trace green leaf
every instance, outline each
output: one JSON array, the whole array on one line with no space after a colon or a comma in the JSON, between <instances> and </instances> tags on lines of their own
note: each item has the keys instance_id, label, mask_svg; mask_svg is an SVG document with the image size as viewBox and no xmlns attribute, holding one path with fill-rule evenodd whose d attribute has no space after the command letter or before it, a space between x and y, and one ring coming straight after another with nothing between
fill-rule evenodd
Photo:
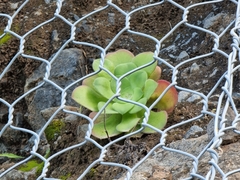
<instances>
[{"instance_id":1,"label":"green leaf","mask_svg":"<svg viewBox=\"0 0 240 180\"><path fill-rule=\"evenodd\" d=\"M134 63L130 62L128 63L122 63L116 66L115 70L114 71L114 75L117 77L119 77L123 75L136 68L136 65Z\"/></svg>"},{"instance_id":2,"label":"green leaf","mask_svg":"<svg viewBox=\"0 0 240 180\"><path fill-rule=\"evenodd\" d=\"M108 53L105 58L109 60L113 63L114 67L115 67L120 64L125 63L131 62L133 57L135 56L129 51L124 49L121 49L115 52L109 53Z\"/></svg>"},{"instance_id":3,"label":"green leaf","mask_svg":"<svg viewBox=\"0 0 240 180\"><path fill-rule=\"evenodd\" d=\"M13 159L25 158L24 157L16 155L12 153L2 153L1 155L0 153L0 157L5 157Z\"/></svg>"},{"instance_id":4,"label":"green leaf","mask_svg":"<svg viewBox=\"0 0 240 180\"><path fill-rule=\"evenodd\" d=\"M110 79L110 86L112 91L115 92L116 92L116 82L113 78L111 81Z\"/></svg>"},{"instance_id":5,"label":"green leaf","mask_svg":"<svg viewBox=\"0 0 240 180\"><path fill-rule=\"evenodd\" d=\"M116 129L116 126L121 122L122 116L119 114L112 114L114 115L110 115L106 120L99 123L95 124L92 130L92 135L100 139L104 139L110 137L115 136L122 133ZM107 134L106 132L107 130ZM107 135L108 133L108 137Z\"/></svg>"},{"instance_id":6,"label":"green leaf","mask_svg":"<svg viewBox=\"0 0 240 180\"><path fill-rule=\"evenodd\" d=\"M119 113L112 108L112 103L111 103L109 104L108 105L105 109L105 113L108 114L114 114ZM106 103L107 102L100 102L99 101L98 106L99 112L102 108Z\"/></svg>"},{"instance_id":7,"label":"green leaf","mask_svg":"<svg viewBox=\"0 0 240 180\"><path fill-rule=\"evenodd\" d=\"M122 116L122 120L121 123L117 125L116 129L121 132L128 132L136 126L140 119L136 114L125 114Z\"/></svg>"},{"instance_id":8,"label":"green leaf","mask_svg":"<svg viewBox=\"0 0 240 180\"><path fill-rule=\"evenodd\" d=\"M104 61L104 67L108 70L113 73L114 72L114 68L115 68L112 62L106 59ZM108 73L103 70L102 70L96 75L99 77L104 77L108 79L111 79L112 78ZM100 63L100 59L95 60L93 61L93 65L92 65L95 72L99 70Z\"/></svg>"},{"instance_id":9,"label":"green leaf","mask_svg":"<svg viewBox=\"0 0 240 180\"><path fill-rule=\"evenodd\" d=\"M145 81L145 85L143 90L144 96L147 100L149 99L156 89L158 85L158 83L151 79L149 79Z\"/></svg>"},{"instance_id":10,"label":"green leaf","mask_svg":"<svg viewBox=\"0 0 240 180\"><path fill-rule=\"evenodd\" d=\"M124 114L128 112L134 105L134 104L124 102L120 102L119 104L119 102L115 102L114 104L113 102L112 108L116 111L123 115Z\"/></svg>"},{"instance_id":11,"label":"green leaf","mask_svg":"<svg viewBox=\"0 0 240 180\"><path fill-rule=\"evenodd\" d=\"M134 93L134 91L131 87L130 85L129 87L127 87L123 89L121 89L121 97L126 99L130 99L128 100L132 99L132 97Z\"/></svg>"},{"instance_id":12,"label":"green leaf","mask_svg":"<svg viewBox=\"0 0 240 180\"><path fill-rule=\"evenodd\" d=\"M122 79L121 82L121 91L127 88L131 87L131 84L128 77L126 77Z\"/></svg>"},{"instance_id":13,"label":"green leaf","mask_svg":"<svg viewBox=\"0 0 240 180\"><path fill-rule=\"evenodd\" d=\"M135 106L128 112L131 114L137 113L138 112L142 110L143 108L137 105L133 105ZM141 99L138 101L138 102L144 105L146 104L147 100L145 97Z\"/></svg>"},{"instance_id":14,"label":"green leaf","mask_svg":"<svg viewBox=\"0 0 240 180\"><path fill-rule=\"evenodd\" d=\"M100 59L95 59L93 62L92 67L95 72L99 70L100 63Z\"/></svg>"},{"instance_id":15,"label":"green leaf","mask_svg":"<svg viewBox=\"0 0 240 180\"><path fill-rule=\"evenodd\" d=\"M149 119L147 123L153 126L158 129L163 129L167 122L168 115L166 111L162 111L158 112L151 111L150 114ZM146 133L155 133L156 131L148 127L147 127L141 132Z\"/></svg>"},{"instance_id":16,"label":"green leaf","mask_svg":"<svg viewBox=\"0 0 240 180\"><path fill-rule=\"evenodd\" d=\"M139 67L148 63L149 63L154 60L153 55L155 55L151 52L143 52L145 53L141 53L134 57L132 61L133 62L138 66L136 67ZM155 69L157 65L157 62L156 62L151 65L147 67L142 69L143 70L147 72L148 76L150 76L150 75Z\"/></svg>"},{"instance_id":17,"label":"green leaf","mask_svg":"<svg viewBox=\"0 0 240 180\"><path fill-rule=\"evenodd\" d=\"M138 101L143 95L143 91L139 88L134 88L133 92L134 91L132 98L131 99L131 100L136 101Z\"/></svg>"},{"instance_id":18,"label":"green leaf","mask_svg":"<svg viewBox=\"0 0 240 180\"><path fill-rule=\"evenodd\" d=\"M144 84L145 86L145 81L146 81L148 77L147 78L147 74L146 72L141 70L141 71L134 72L133 74L129 75L129 77L128 77L131 84L131 87L134 88L138 87L139 88L143 88Z\"/></svg>"},{"instance_id":19,"label":"green leaf","mask_svg":"<svg viewBox=\"0 0 240 180\"><path fill-rule=\"evenodd\" d=\"M107 99L106 99L91 88L85 85L82 85L74 89L74 91L72 93L72 100L73 98L76 102L92 111L98 111L98 103L102 101L107 101Z\"/></svg>"},{"instance_id":20,"label":"green leaf","mask_svg":"<svg viewBox=\"0 0 240 180\"><path fill-rule=\"evenodd\" d=\"M110 85L110 81L107 79L103 77L99 77L95 79L93 83L94 89L98 92L104 97L108 99L110 99L113 95L114 97L114 94L111 89Z\"/></svg>"},{"instance_id":21,"label":"green leaf","mask_svg":"<svg viewBox=\"0 0 240 180\"><path fill-rule=\"evenodd\" d=\"M103 66L111 72L113 73L114 69L115 68L113 63L109 60L108 59L104 59L104 65ZM92 64L93 69L95 72L99 70L100 63L100 59L97 59L93 61L93 66Z\"/></svg>"}]
</instances>

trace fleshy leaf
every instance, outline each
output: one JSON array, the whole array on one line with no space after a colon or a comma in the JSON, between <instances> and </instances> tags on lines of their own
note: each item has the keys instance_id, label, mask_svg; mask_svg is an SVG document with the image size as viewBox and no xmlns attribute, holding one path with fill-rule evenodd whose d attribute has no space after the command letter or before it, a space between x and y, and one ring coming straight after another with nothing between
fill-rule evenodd
<instances>
[{"instance_id":1,"label":"fleshy leaf","mask_svg":"<svg viewBox=\"0 0 240 180\"><path fill-rule=\"evenodd\" d=\"M153 81L158 81L160 79L161 75L161 68L158 66L156 66L155 70L150 74L149 78L155 80Z\"/></svg>"},{"instance_id":2,"label":"fleshy leaf","mask_svg":"<svg viewBox=\"0 0 240 180\"><path fill-rule=\"evenodd\" d=\"M98 102L104 101L108 101L99 94L91 88L87 86L83 85L79 86L80 87L75 88L72 94L72 100L73 98L76 102L92 111L98 111Z\"/></svg>"},{"instance_id":3,"label":"fleshy leaf","mask_svg":"<svg viewBox=\"0 0 240 180\"><path fill-rule=\"evenodd\" d=\"M117 102L115 103L113 103L112 108L116 111L123 115L124 114L128 112L134 105L130 103L120 102L122 103Z\"/></svg>"},{"instance_id":4,"label":"fleshy leaf","mask_svg":"<svg viewBox=\"0 0 240 180\"><path fill-rule=\"evenodd\" d=\"M144 71L140 71L142 70L132 73L134 74L129 75L129 80L131 84L132 88L139 87L139 88L143 88L144 85L146 80L147 80L148 76L147 78L147 73Z\"/></svg>"},{"instance_id":5,"label":"fleshy leaf","mask_svg":"<svg viewBox=\"0 0 240 180\"><path fill-rule=\"evenodd\" d=\"M134 57L132 61L138 66L136 67L139 67L148 63L149 63L154 60L153 55L155 55L151 52L143 52L145 53L141 53ZM157 62L154 62L153 64L147 67L142 69L143 70L147 72L148 76L150 76L150 73L151 75L157 65Z\"/></svg>"},{"instance_id":6,"label":"fleshy leaf","mask_svg":"<svg viewBox=\"0 0 240 180\"><path fill-rule=\"evenodd\" d=\"M103 77L99 77L95 79L93 83L94 89L98 92L104 97L108 99L110 99L113 95L114 97L114 94L111 89L110 85L110 81L107 79Z\"/></svg>"},{"instance_id":7,"label":"fleshy leaf","mask_svg":"<svg viewBox=\"0 0 240 180\"><path fill-rule=\"evenodd\" d=\"M129 87L122 89L121 90L121 97L127 99L131 99L134 93L134 91L129 85Z\"/></svg>"},{"instance_id":8,"label":"fleshy leaf","mask_svg":"<svg viewBox=\"0 0 240 180\"><path fill-rule=\"evenodd\" d=\"M150 114L149 118L147 123L153 126L158 129L163 129L167 122L168 115L166 111L162 111L158 112L151 111ZM146 133L155 133L156 131L148 127L147 127L141 132Z\"/></svg>"},{"instance_id":9,"label":"fleshy leaf","mask_svg":"<svg viewBox=\"0 0 240 180\"><path fill-rule=\"evenodd\" d=\"M147 100L149 99L156 89L158 85L159 84L155 81L151 79L149 79L145 81L145 85L143 90L144 94L144 96Z\"/></svg>"},{"instance_id":10,"label":"fleshy leaf","mask_svg":"<svg viewBox=\"0 0 240 180\"><path fill-rule=\"evenodd\" d=\"M158 111L163 110L167 111L167 113L171 113L172 112L174 108L177 103L178 99L178 94L175 88L176 87L171 87L161 99L156 105L155 108L157 108ZM158 85L155 91L150 98L148 102L148 104L151 103L153 103L162 93L170 84L171 83L165 80L159 80L158 83Z\"/></svg>"},{"instance_id":11,"label":"fleshy leaf","mask_svg":"<svg viewBox=\"0 0 240 180\"><path fill-rule=\"evenodd\" d=\"M99 76L95 75L92 75L94 76L91 76L83 80L82 85L85 85L89 87L94 88L93 85L94 80Z\"/></svg>"},{"instance_id":12,"label":"fleshy leaf","mask_svg":"<svg viewBox=\"0 0 240 180\"><path fill-rule=\"evenodd\" d=\"M100 59L95 59L93 62L92 67L95 72L99 70L100 63Z\"/></svg>"},{"instance_id":13,"label":"fleshy leaf","mask_svg":"<svg viewBox=\"0 0 240 180\"><path fill-rule=\"evenodd\" d=\"M108 114L114 114L119 113L112 108L112 103L111 103L109 104L108 105L105 109L105 113ZM100 102L99 101L98 106L99 112L102 108L106 103L107 102Z\"/></svg>"},{"instance_id":14,"label":"fleshy leaf","mask_svg":"<svg viewBox=\"0 0 240 180\"><path fill-rule=\"evenodd\" d=\"M116 129L119 131L124 132L128 132L133 128L136 126L140 119L136 114L129 114L127 113L122 116L122 120L120 124L117 125Z\"/></svg>"},{"instance_id":15,"label":"fleshy leaf","mask_svg":"<svg viewBox=\"0 0 240 180\"><path fill-rule=\"evenodd\" d=\"M111 72L113 73L114 69L115 68L113 64L110 60L106 59L104 59L104 65L103 66ZM92 64L93 69L95 72L99 70L100 63L100 59L97 59L93 61L93 66Z\"/></svg>"},{"instance_id":16,"label":"fleshy leaf","mask_svg":"<svg viewBox=\"0 0 240 180\"><path fill-rule=\"evenodd\" d=\"M106 120L99 123L95 124L92 130L92 135L100 139L104 139L110 137L115 136L122 133L116 129L116 126L121 122L122 116L119 114L112 114L114 115L110 115Z\"/></svg>"},{"instance_id":17,"label":"fleshy leaf","mask_svg":"<svg viewBox=\"0 0 240 180\"><path fill-rule=\"evenodd\" d=\"M135 56L129 51L124 49L121 49L117 51L112 53L108 53L105 58L111 61L115 67L120 64L125 63L131 62L133 57Z\"/></svg>"},{"instance_id":18,"label":"fleshy leaf","mask_svg":"<svg viewBox=\"0 0 240 180\"><path fill-rule=\"evenodd\" d=\"M104 67L107 66L106 70L107 69L112 72L114 70L114 66L113 65L109 60L105 60L104 63ZM98 59L94 60L92 65L93 69L95 72L99 70L100 60L101 59ZM99 71L101 72L98 72L97 76L100 77L104 77L108 79L111 79L111 77L108 73L103 70Z\"/></svg>"},{"instance_id":19,"label":"fleshy leaf","mask_svg":"<svg viewBox=\"0 0 240 180\"><path fill-rule=\"evenodd\" d=\"M122 79L121 82L121 92L122 94L125 90L126 89L127 89L132 86L131 85L131 84L128 78L129 77L126 77Z\"/></svg>"},{"instance_id":20,"label":"fleshy leaf","mask_svg":"<svg viewBox=\"0 0 240 180\"><path fill-rule=\"evenodd\" d=\"M132 70L136 68L136 65L134 63L130 62L126 63L122 63L116 66L115 70L114 71L114 75L117 77L119 77L125 74L126 73L127 73Z\"/></svg>"},{"instance_id":21,"label":"fleshy leaf","mask_svg":"<svg viewBox=\"0 0 240 180\"><path fill-rule=\"evenodd\" d=\"M138 101L143 95L143 91L139 88L134 88L134 92L132 97L131 100L136 101Z\"/></svg>"},{"instance_id":22,"label":"fleshy leaf","mask_svg":"<svg viewBox=\"0 0 240 180\"><path fill-rule=\"evenodd\" d=\"M135 106L128 112L131 114L133 114L138 112L143 109L143 108L137 105L133 105ZM145 97L143 98L138 101L138 102L144 105L146 104L147 100Z\"/></svg>"}]
</instances>

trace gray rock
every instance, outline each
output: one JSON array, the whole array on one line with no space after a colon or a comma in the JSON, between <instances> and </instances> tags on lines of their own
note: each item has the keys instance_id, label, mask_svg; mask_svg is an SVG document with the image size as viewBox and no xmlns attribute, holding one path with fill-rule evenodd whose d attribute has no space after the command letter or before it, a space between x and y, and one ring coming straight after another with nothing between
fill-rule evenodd
<instances>
[{"instance_id":1,"label":"gray rock","mask_svg":"<svg viewBox=\"0 0 240 180\"><path fill-rule=\"evenodd\" d=\"M108 21L111 25L115 25L115 13L108 13Z\"/></svg>"},{"instance_id":2,"label":"gray rock","mask_svg":"<svg viewBox=\"0 0 240 180\"><path fill-rule=\"evenodd\" d=\"M74 18L77 22L80 18L78 15L74 14L73 15Z\"/></svg>"},{"instance_id":3,"label":"gray rock","mask_svg":"<svg viewBox=\"0 0 240 180\"><path fill-rule=\"evenodd\" d=\"M3 106L1 103L0 108L0 123L5 124L8 122L8 110L7 106Z\"/></svg>"},{"instance_id":4,"label":"gray rock","mask_svg":"<svg viewBox=\"0 0 240 180\"><path fill-rule=\"evenodd\" d=\"M193 95L189 92L184 91L180 91L178 95L178 102L194 102L196 100L200 100L201 98L201 96L194 94Z\"/></svg>"},{"instance_id":5,"label":"gray rock","mask_svg":"<svg viewBox=\"0 0 240 180\"><path fill-rule=\"evenodd\" d=\"M191 93L184 91L180 91L178 94L178 102L182 102L186 101L186 100L191 94Z\"/></svg>"},{"instance_id":6,"label":"gray rock","mask_svg":"<svg viewBox=\"0 0 240 180\"><path fill-rule=\"evenodd\" d=\"M51 108L47 108L43 110L41 110L41 115L45 118L43 119L48 120L53 114L54 113L60 108L58 107L49 107ZM66 116L66 113L62 111L61 111L53 118L58 119L60 119ZM78 108L77 107L69 106L65 106L64 109L71 111L78 112Z\"/></svg>"},{"instance_id":7,"label":"gray rock","mask_svg":"<svg viewBox=\"0 0 240 180\"><path fill-rule=\"evenodd\" d=\"M193 63L190 68L190 73L193 73L199 71L200 69L199 65L197 63Z\"/></svg>"},{"instance_id":8,"label":"gray rock","mask_svg":"<svg viewBox=\"0 0 240 180\"><path fill-rule=\"evenodd\" d=\"M162 173L160 177L165 177L162 179L183 179L187 178L192 167L192 159L179 153L172 152L164 150L161 148L156 151L145 161L135 170L131 178L133 180L137 179L140 180L144 180L154 176L155 179L161 179L163 178L158 178L157 174L155 174L155 170L158 166L160 168ZM190 139L183 139L169 144L168 148L177 149L186 152L190 153L196 156L202 151L207 144L208 142L207 136L206 135L198 138ZM204 155L203 160L207 163L209 159L209 155ZM123 177L118 180L122 180L126 177Z\"/></svg>"},{"instance_id":9,"label":"gray rock","mask_svg":"<svg viewBox=\"0 0 240 180\"><path fill-rule=\"evenodd\" d=\"M21 140L23 132L21 131L15 130L11 128L7 128L3 133L1 137L1 138L4 142L6 145L14 143L19 143ZM23 123L24 123L23 118L23 117L22 113L18 113L18 111L13 117L13 121L12 125L18 127L22 127Z\"/></svg>"},{"instance_id":10,"label":"gray rock","mask_svg":"<svg viewBox=\"0 0 240 180\"><path fill-rule=\"evenodd\" d=\"M134 171L130 179L133 180L147 180L150 176L152 180L153 179L164 179L168 180L173 179L192 179L190 174L194 168L193 163L193 159L186 155L180 154L182 153L173 152L159 148L146 160ZM239 151L240 142L236 142L222 147L222 151L219 157L218 165L223 172L227 172L238 169L240 160ZM209 142L207 135L204 135L197 138L189 139L183 139L169 144L168 147L169 148L186 152L196 157L202 152ZM205 177L208 172L209 172L211 167L209 163L212 158L208 152L206 152L198 159L197 170L197 174ZM228 177L232 180L239 179L239 172ZM224 179L218 172L214 179ZM127 176L123 176L117 180L123 180Z\"/></svg>"},{"instance_id":11,"label":"gray rock","mask_svg":"<svg viewBox=\"0 0 240 180\"><path fill-rule=\"evenodd\" d=\"M69 115L65 117L65 121L69 121L69 122L73 121L77 121L79 117L78 116L73 114L69 114Z\"/></svg>"},{"instance_id":12,"label":"gray rock","mask_svg":"<svg viewBox=\"0 0 240 180\"><path fill-rule=\"evenodd\" d=\"M188 59L189 57L188 53L186 51L182 51L177 58L177 61L184 60Z\"/></svg>"},{"instance_id":13,"label":"gray rock","mask_svg":"<svg viewBox=\"0 0 240 180\"><path fill-rule=\"evenodd\" d=\"M196 125L193 125L186 133L184 136L184 138L189 139L190 138L194 138L198 137L202 134L203 130L202 128Z\"/></svg>"},{"instance_id":14,"label":"gray rock","mask_svg":"<svg viewBox=\"0 0 240 180\"><path fill-rule=\"evenodd\" d=\"M7 152L7 148L4 144L0 142L0 153L4 153Z\"/></svg>"},{"instance_id":15,"label":"gray rock","mask_svg":"<svg viewBox=\"0 0 240 180\"><path fill-rule=\"evenodd\" d=\"M14 10L18 8L18 3L10 3L10 8Z\"/></svg>"},{"instance_id":16,"label":"gray rock","mask_svg":"<svg viewBox=\"0 0 240 180\"><path fill-rule=\"evenodd\" d=\"M197 100L200 100L201 98L202 97L196 94L194 94L185 101L189 102L193 102Z\"/></svg>"},{"instance_id":17,"label":"gray rock","mask_svg":"<svg viewBox=\"0 0 240 180\"><path fill-rule=\"evenodd\" d=\"M211 74L208 76L211 77L215 76L218 70L216 67Z\"/></svg>"},{"instance_id":18,"label":"gray rock","mask_svg":"<svg viewBox=\"0 0 240 180\"><path fill-rule=\"evenodd\" d=\"M222 136L221 137L223 141L223 142L221 143L226 144L230 143L235 142L239 139L240 139L240 135L232 130L234 130L235 129L232 129L224 131L225 134ZM225 127L233 126L232 125L232 123L235 118L235 114L233 110L229 107L227 111L226 116ZM207 132L209 140L212 140L210 139L214 138L215 119L213 118L209 123L207 126ZM237 123L236 130L240 131L240 123ZM219 119L219 124L218 128L220 128L220 121ZM221 109L220 115L222 114L222 110Z\"/></svg>"},{"instance_id":19,"label":"gray rock","mask_svg":"<svg viewBox=\"0 0 240 180\"><path fill-rule=\"evenodd\" d=\"M59 41L58 35L59 35L57 31L58 30L53 30L52 35L51 39L52 37L52 41Z\"/></svg>"},{"instance_id":20,"label":"gray rock","mask_svg":"<svg viewBox=\"0 0 240 180\"><path fill-rule=\"evenodd\" d=\"M46 4L49 4L54 2L55 1L57 0L44 0Z\"/></svg>"},{"instance_id":21,"label":"gray rock","mask_svg":"<svg viewBox=\"0 0 240 180\"><path fill-rule=\"evenodd\" d=\"M1 180L23 180L32 179L36 179L36 168L34 168L34 169L27 172L24 172L17 170L14 169L6 174L6 175L1 178Z\"/></svg>"},{"instance_id":22,"label":"gray rock","mask_svg":"<svg viewBox=\"0 0 240 180\"><path fill-rule=\"evenodd\" d=\"M86 74L85 69L86 61L83 54L83 51L75 48L70 49L66 49L62 51L52 64L49 79L61 87L64 88L73 82ZM28 107L28 122L34 130L41 129L46 122L41 113L42 110L52 107L60 106L61 102L61 92L55 87L49 83L45 83L45 84L36 90L28 96L25 97ZM44 62L39 68L35 70L31 76L27 80L24 89L25 93L32 89L40 83L43 82L43 78L46 70L46 66ZM74 87L67 89L67 98L66 96L67 103L77 105L71 98L71 92L73 91Z\"/></svg>"},{"instance_id":23,"label":"gray rock","mask_svg":"<svg viewBox=\"0 0 240 180\"><path fill-rule=\"evenodd\" d=\"M212 11L203 21L203 27L207 29L213 26L218 23L218 20L219 22L220 18L224 18L222 17L227 15L223 13L220 13L214 16L214 14Z\"/></svg>"}]
</instances>

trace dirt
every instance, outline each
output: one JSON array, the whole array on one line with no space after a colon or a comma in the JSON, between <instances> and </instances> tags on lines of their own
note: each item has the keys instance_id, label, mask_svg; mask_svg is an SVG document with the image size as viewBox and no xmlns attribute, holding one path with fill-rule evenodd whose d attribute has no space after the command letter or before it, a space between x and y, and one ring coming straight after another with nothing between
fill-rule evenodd
<instances>
[{"instance_id":1,"label":"dirt","mask_svg":"<svg viewBox=\"0 0 240 180\"><path fill-rule=\"evenodd\" d=\"M106 47L112 39L125 25L125 18L120 12L110 6L109 8L105 10L88 17L84 23L79 23L76 27L75 41L79 41L93 43L102 47ZM162 5L153 7L137 12L131 17L130 24L130 30L149 34L158 39L161 38L171 30L175 25L181 21L183 11L167 2ZM70 32L71 28L61 18L55 18L52 22L45 24L40 28L25 37L24 54L49 59L70 37ZM101 151L92 144L88 143L88 145L73 149L53 159L47 175L58 177L70 175L69 179L76 179L92 162L98 158ZM0 94L2 98L11 104L24 93L24 86L26 78L39 66L41 62L19 55L15 60L9 69L0 81ZM160 134L152 134L137 138L128 139L111 146L104 160L111 162L121 163L131 167L148 153L150 149L159 143ZM209 58L219 59L210 65L206 65L207 59L202 61L201 68L201 73L192 74L188 79L184 79L181 75L186 67L188 67L192 64L188 64L183 67L179 68L180 74L177 81L178 86L196 90L201 88L201 92L205 94L209 93L219 78L227 70L227 62L226 58L219 54L214 54ZM54 17L56 6L55 2L47 4L42 1L34 0L27 3L24 7L15 17L11 29L18 34L22 36L41 23ZM105 1L101 0L85 0L81 1L75 0L64 1L60 15L70 21L74 22L86 14L92 12L93 10L106 5ZM108 52L120 49L127 49L135 54L145 51L152 51L156 48L153 40L124 32L109 48ZM188 119L198 116L201 112L203 104L185 102L177 105L174 111L169 117L166 128ZM50 141L51 151L51 155L62 149L78 143L79 143L76 127L80 124L66 124L61 133L61 141L57 145ZM0 72L2 72L18 52L20 40L12 36L9 40L0 46ZM167 144L177 140L182 139L191 126L197 125L205 129L201 134L206 134L206 126L212 117L205 115L200 119L191 122L169 131L166 140ZM86 175L85 179L111 179L119 177L126 170L112 166L106 166L99 164L91 168L90 172ZM77 47L83 49L89 64L86 70L86 74L92 71L91 66L92 61L100 56L100 51L94 47L89 47L70 42L65 48ZM189 12L195 15L189 17L189 23L196 24L197 18L203 16L202 19L212 11L212 6L205 5L201 8L192 8ZM204 44L200 46L198 50L188 55L191 57L211 52L213 47L213 40L207 34L203 34ZM117 0L119 1L112 1L125 11L130 11L132 7L139 7L147 3L147 1L131 1ZM9 3L15 3L18 1L12 0L8 1L4 0L0 0L0 12L12 15L15 11L9 7ZM227 53L231 52L231 37L225 36L221 39L220 48ZM214 67L219 67L217 74L208 80L208 83L197 85L194 83L205 75L211 74ZM25 100L23 99L16 103L14 114L18 113L27 114L27 106ZM11 152L21 155L22 144L17 142L8 146L9 149L13 149L17 152ZM162 79L171 80L171 73L169 68L161 64L163 70ZM7 18L0 18L0 30L3 30L7 24ZM216 109L216 101L214 98L209 101L209 109ZM109 17L108 13L114 13L115 17L115 23L109 23ZM186 6L190 4L190 0L183 1L179 0L177 2L183 6ZM166 42L166 44L170 44L177 34L172 34ZM95 139L99 144L103 145L107 144L110 140L99 140ZM58 41L53 40L52 35L55 29L58 34ZM235 13L235 8L228 8L225 11L231 14ZM179 63L170 59L170 63L175 66ZM226 0L218 6L226 7ZM0 102L0 108L7 108L4 104ZM221 90L219 87L214 94L218 94ZM25 120L23 127L29 127ZM234 89L239 88L239 84L235 84ZM239 74L234 76L235 80L239 78ZM30 137L24 135L25 141ZM20 0L18 7L24 2ZM198 1L191 1L193 3Z\"/></svg>"}]
</instances>

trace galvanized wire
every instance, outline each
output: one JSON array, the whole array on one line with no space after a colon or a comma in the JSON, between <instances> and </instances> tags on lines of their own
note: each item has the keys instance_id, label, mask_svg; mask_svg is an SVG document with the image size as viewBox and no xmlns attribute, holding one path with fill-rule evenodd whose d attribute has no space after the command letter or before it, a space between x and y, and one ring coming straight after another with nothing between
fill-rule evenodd
<instances>
[{"instance_id":1,"label":"galvanized wire","mask_svg":"<svg viewBox=\"0 0 240 180\"><path fill-rule=\"evenodd\" d=\"M192 171L187 179L191 179L195 177L201 179L214 179L219 172L224 180L232 174L240 172L240 168L224 173L218 165L219 155L219 149L221 149L222 139L226 130L233 129L237 134L236 126L240 120L240 116L236 106L232 98L233 84L233 74L240 69L239 65L235 67L234 62L239 61L239 56L240 52L239 45L240 13L240 2L234 0L230 1L236 5L236 18L219 34L212 31L188 22L189 12L191 8L200 8L204 5L222 2L224 0L216 0L197 3L184 7L173 0L164 0L156 3L152 3L136 8L129 12L124 11L117 4L110 0L106 1L106 5L85 15L73 23L60 14L62 6L63 0L56 0L56 9L53 17L36 26L23 35L19 35L11 29L14 19L20 10L30 1L26 0L12 15L0 13L0 17L7 18L8 21L1 38L7 33L12 35L19 39L19 49L16 55L10 61L1 73L0 80L4 77L19 56L42 62L46 64L46 69L43 81L35 87L18 98L12 103L7 102L4 97L0 97L0 102L8 107L8 121L0 131L0 138L7 128L32 134L35 137L34 144L30 153L30 156L19 162L14 165L0 174L0 178L7 174L13 169L26 162L35 156L41 159L44 163L43 169L38 179L55 179L52 177L47 177L47 173L52 159L72 149L84 146L89 142L93 144L101 150L99 158L90 164L78 178L81 179L97 164L120 167L126 170L126 179L130 179L134 171L140 165L157 149L161 148L165 151L177 153L191 158L192 162ZM157 103L152 104L149 108L137 102L125 99L120 97L121 85L121 80L130 74L155 62L155 61L168 67L172 72L171 84L168 87L158 99L159 101L165 93L170 87L175 86L178 91L184 91L201 96L203 106L201 112L198 116L184 120L180 123L171 126L163 130L157 129L147 124L151 108ZM107 106L114 98L140 106L145 110L142 128L110 142L104 146L101 145L91 138L92 129L97 116L101 114ZM127 73L117 79L109 70L104 67L104 57L113 43L124 33L140 36L150 39L155 43L154 56L153 61ZM93 119L83 114L65 109L66 103L67 90L85 79L100 72L104 71L110 75L116 82L116 92L114 96L107 101L107 102ZM69 43L87 46L95 48L101 51L101 58L99 67L99 71L87 75L81 78L64 88L62 88L49 79L52 65L58 56ZM38 133L31 130L14 126L13 121L14 106L21 100L31 93L42 87L45 83L49 83L57 89L61 91L61 104L57 110L52 115L42 129ZM40 137L59 111L62 111L82 117L88 121L88 128L83 142L71 146L51 155L50 157L44 157L37 152L40 145ZM159 57L163 42L175 31L181 26L183 26L210 34L214 39L214 44L211 52L206 54L199 55L185 60L174 66L169 62ZM220 54L228 59L228 65L227 70L218 80L215 85L206 96L201 92L183 87L178 86L178 81L179 69L190 62L195 62L202 58L209 57L216 53ZM212 140L201 152L198 156L172 148L166 147L166 139L169 131L198 119L206 115L210 115L214 117L214 136ZM89 42L84 42L75 40L76 30L76 26L81 22L99 12L104 11L110 7L121 13L125 18L125 26L115 36L105 48ZM147 155L132 167L117 163L109 162L105 162L104 158L110 146L118 142L142 131L145 127L149 127L153 129L162 136L159 142L155 147L151 149ZM158 39L148 34L131 30L131 25L130 20L133 14L141 10L164 4L169 3L183 11L182 18L169 32L160 39ZM25 42L27 37L41 27L54 21L56 19L60 19L65 23L71 27L70 37L58 50L56 54L52 57L51 61L38 57L24 54L25 48ZM211 160L209 163L211 167L207 173L206 178L198 173L199 158L206 152L210 152ZM209 111L208 106L209 99L224 80L225 82L218 100L218 105L215 113ZM220 42L220 38L227 33L228 29L232 38L232 52L229 54L219 49ZM231 126L226 127L225 123L227 110L230 105L235 113L235 118ZM222 113L219 112L223 109Z\"/></svg>"}]
</instances>

